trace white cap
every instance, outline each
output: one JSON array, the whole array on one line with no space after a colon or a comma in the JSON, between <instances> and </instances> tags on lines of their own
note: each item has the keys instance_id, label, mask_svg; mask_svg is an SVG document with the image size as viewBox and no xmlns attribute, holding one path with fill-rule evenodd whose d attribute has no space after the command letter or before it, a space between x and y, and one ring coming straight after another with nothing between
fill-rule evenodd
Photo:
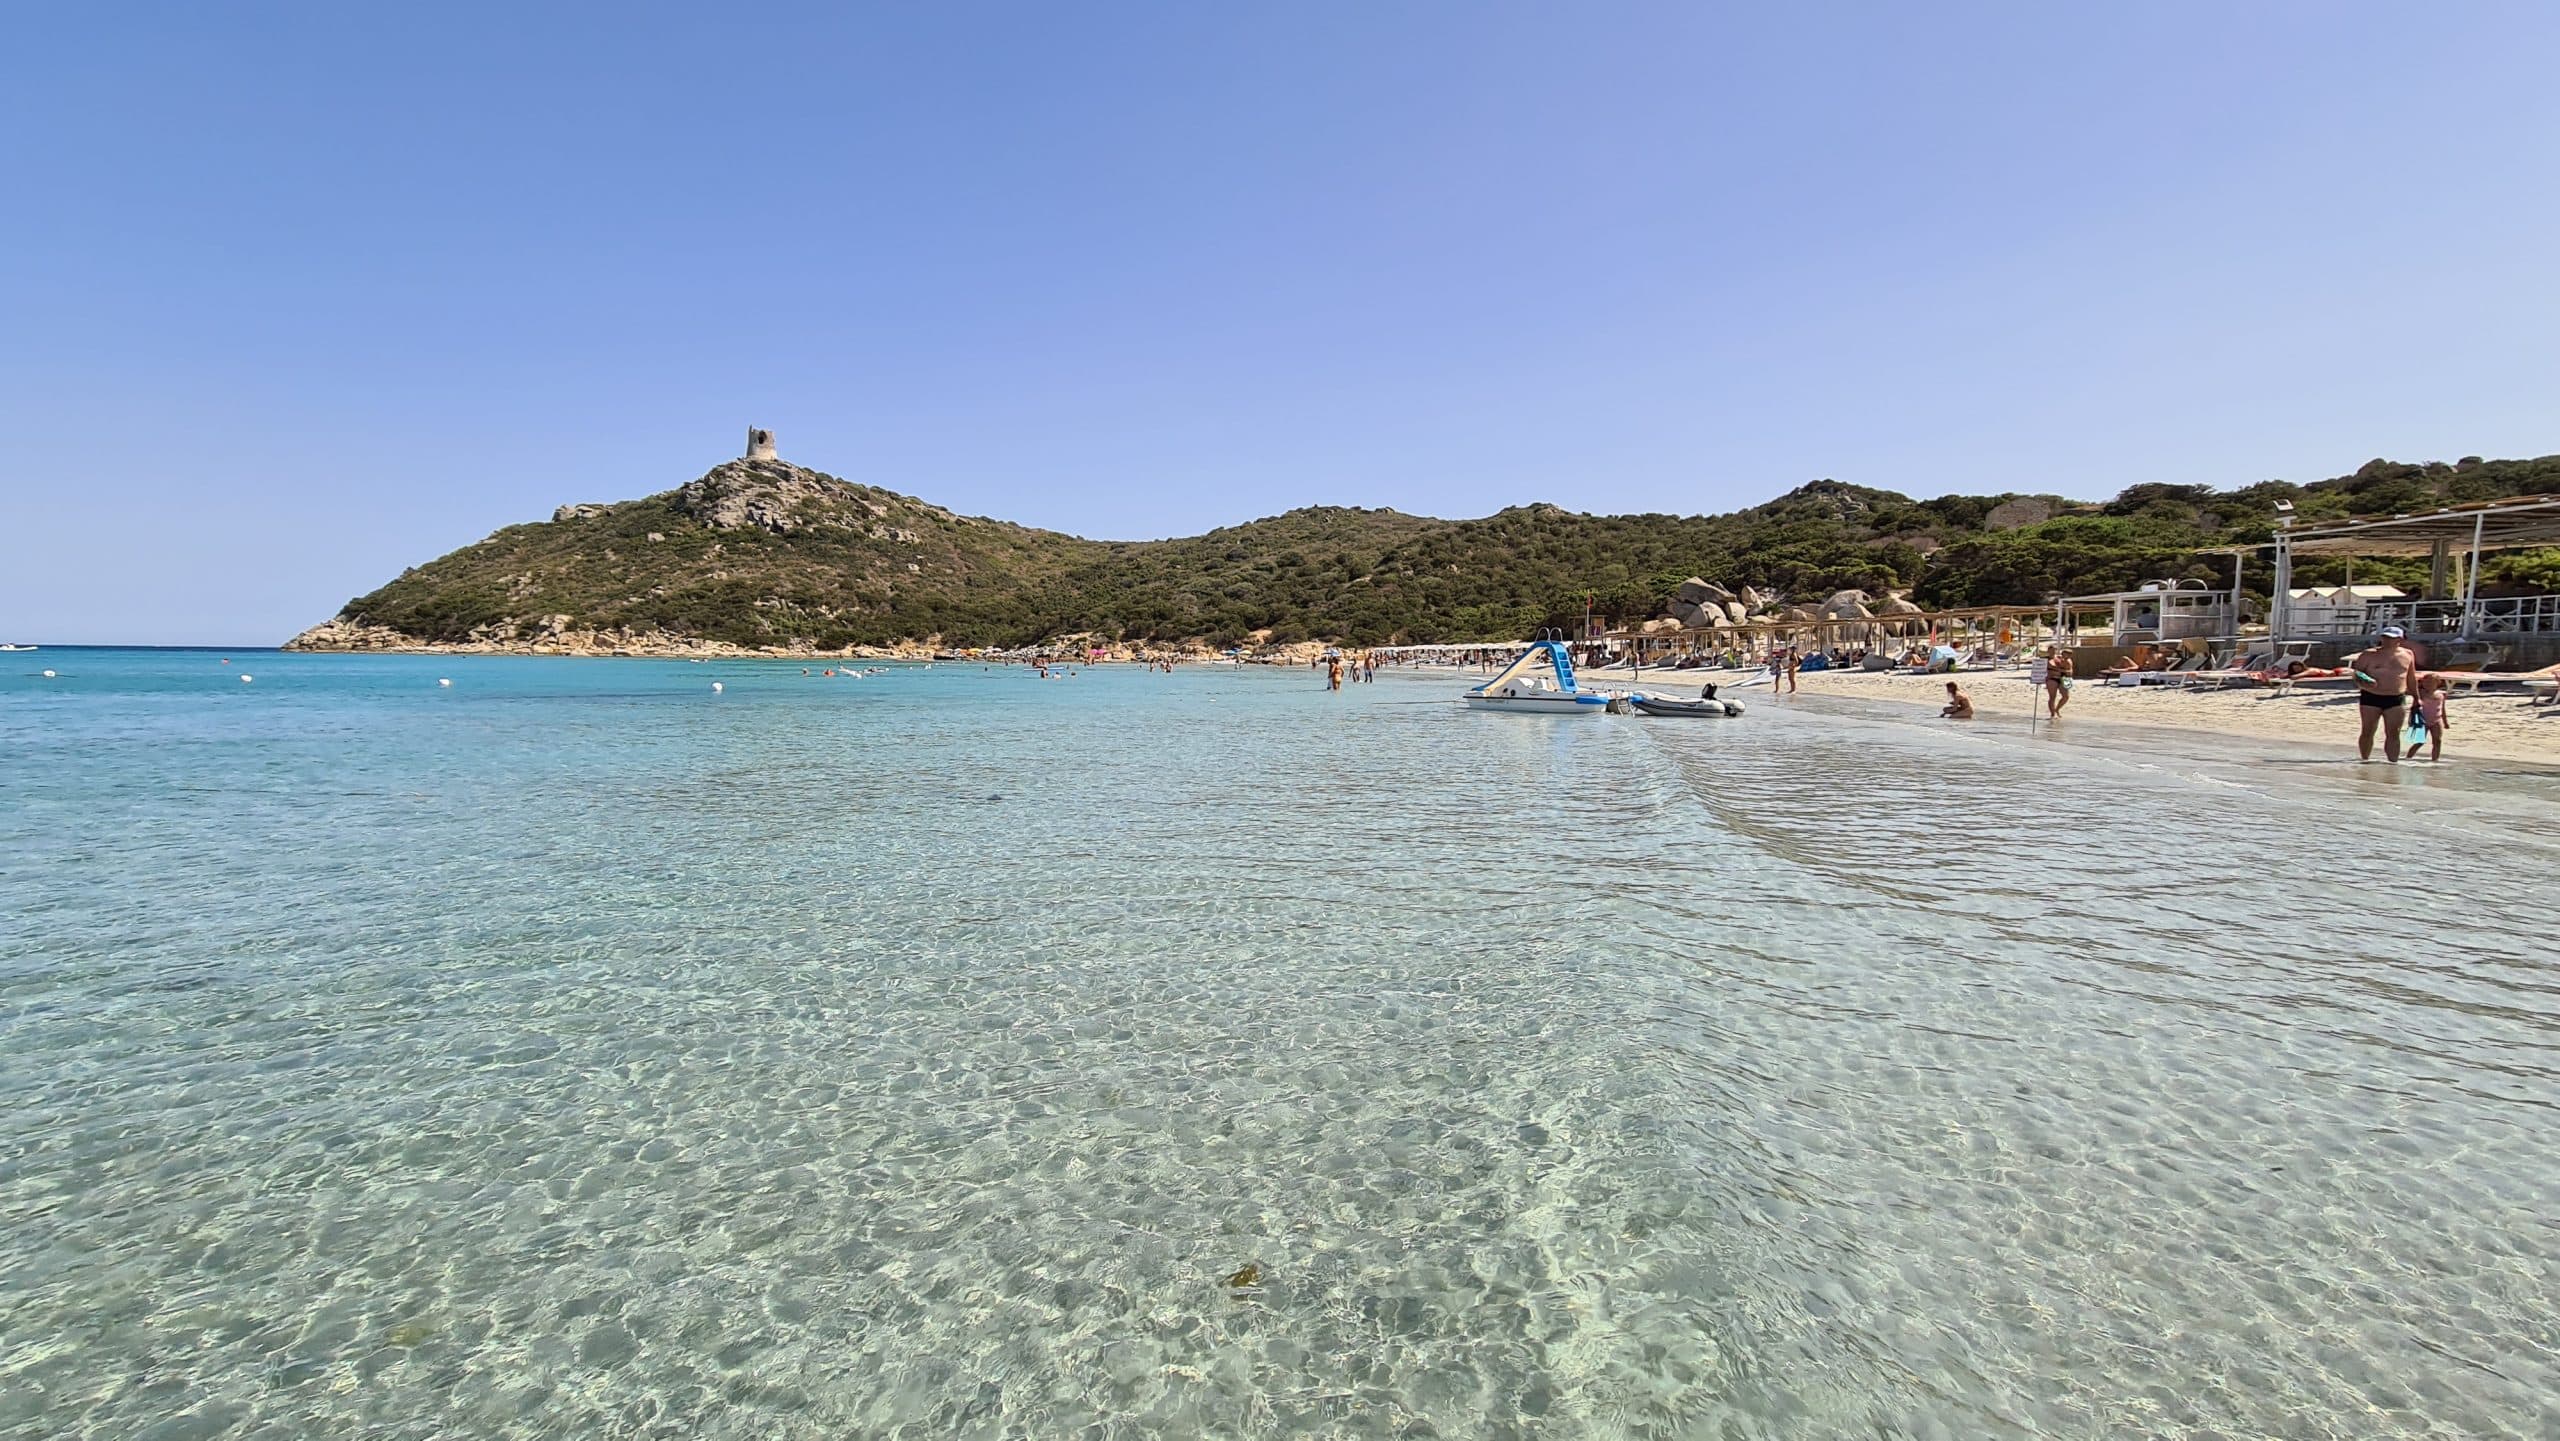
<instances>
[{"instance_id":1,"label":"white cap","mask_svg":"<svg viewBox=\"0 0 2560 1441\"><path fill-rule=\"evenodd\" d=\"M2379 637L2396 639L2405 637L2405 631L2401 626L2387 625L2380 628L2377 633Z\"/></svg>"}]
</instances>

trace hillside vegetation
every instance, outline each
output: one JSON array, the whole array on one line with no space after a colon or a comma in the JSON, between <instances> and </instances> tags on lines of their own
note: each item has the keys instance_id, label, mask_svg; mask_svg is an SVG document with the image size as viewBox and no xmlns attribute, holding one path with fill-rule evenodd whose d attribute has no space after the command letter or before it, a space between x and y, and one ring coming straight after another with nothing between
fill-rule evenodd
<instances>
[{"instance_id":1,"label":"hillside vegetation","mask_svg":"<svg viewBox=\"0 0 2560 1441\"><path fill-rule=\"evenodd\" d=\"M1422 642L1521 637L1541 626L1579 624L1587 597L1602 616L1628 622L1659 614L1686 575L1803 598L1846 588L1904 591L1925 607L2031 603L2170 576L2226 581L2231 563L2211 548L2268 539L2280 499L2308 521L2560 490L2560 455L2531 460L2406 464L2375 460L2350 476L2300 485L2275 480L2230 491L2180 484L2139 485L2102 504L2010 493L1916 500L1888 491L1819 480L1752 508L1720 516L1586 515L1542 503L1457 522L1361 508L1311 508L1179 540L1105 543L973 517L778 461L731 461L679 489L620 504L564 506L552 521L507 527L349 602L336 624L376 628L424 643L500 643L572 632L816 649L928 640L948 645L1014 645L1080 632L1127 640ZM2497 557L2485 582L2560 587L2560 551ZM2365 561L2357 578L2418 582L2424 563ZM2331 581L2341 561L2304 561L2300 583Z\"/></svg>"}]
</instances>

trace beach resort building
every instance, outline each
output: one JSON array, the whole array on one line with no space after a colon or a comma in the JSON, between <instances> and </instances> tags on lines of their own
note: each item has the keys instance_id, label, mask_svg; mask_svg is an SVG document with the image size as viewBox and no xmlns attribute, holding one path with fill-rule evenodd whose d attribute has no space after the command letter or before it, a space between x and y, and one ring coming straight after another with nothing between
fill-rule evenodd
<instances>
[{"instance_id":1,"label":"beach resort building","mask_svg":"<svg viewBox=\"0 0 2560 1441\"><path fill-rule=\"evenodd\" d=\"M2275 574L2268 628L2272 641L2323 662L2363 649L2383 625L2400 627L2436 664L2508 670L2532 669L2560 662L2560 594L2535 593L2483 596L2480 585L2481 556L2504 550L2560 545L2560 496L2540 495L2445 507L2432 511L2295 528L2285 516L2271 545ZM2410 597L2392 587L2342 586L2323 592L2292 585L2294 559L2305 555L2429 558L2429 578L2423 595Z\"/></svg>"}]
</instances>

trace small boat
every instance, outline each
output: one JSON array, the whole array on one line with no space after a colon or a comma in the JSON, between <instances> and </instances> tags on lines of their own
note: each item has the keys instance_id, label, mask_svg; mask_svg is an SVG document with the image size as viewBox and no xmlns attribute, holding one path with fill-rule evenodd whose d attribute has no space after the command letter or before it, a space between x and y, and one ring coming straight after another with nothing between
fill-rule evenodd
<instances>
[{"instance_id":1,"label":"small boat","mask_svg":"<svg viewBox=\"0 0 2560 1441\"><path fill-rule=\"evenodd\" d=\"M1671 717L1720 718L1738 717L1744 712L1740 703L1709 697L1687 700L1636 693L1628 698L1636 712L1650 716Z\"/></svg>"},{"instance_id":2,"label":"small boat","mask_svg":"<svg viewBox=\"0 0 2560 1441\"><path fill-rule=\"evenodd\" d=\"M1462 695L1469 708L1526 713L1563 714L1604 714L1614 698L1611 694L1578 688L1569 652L1561 641L1541 640L1533 643L1498 674Z\"/></svg>"},{"instance_id":3,"label":"small boat","mask_svg":"<svg viewBox=\"0 0 2560 1441\"><path fill-rule=\"evenodd\" d=\"M36 645L0 644L0 652L32 652L41 649Z\"/></svg>"}]
</instances>

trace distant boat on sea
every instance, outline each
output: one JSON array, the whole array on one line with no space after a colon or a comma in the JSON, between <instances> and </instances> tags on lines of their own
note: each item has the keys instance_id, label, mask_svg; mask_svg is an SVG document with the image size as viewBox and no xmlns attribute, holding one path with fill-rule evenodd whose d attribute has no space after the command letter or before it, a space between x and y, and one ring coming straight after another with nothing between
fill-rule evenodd
<instances>
[{"instance_id":1,"label":"distant boat on sea","mask_svg":"<svg viewBox=\"0 0 2560 1441\"><path fill-rule=\"evenodd\" d=\"M34 645L0 644L0 652L31 652L39 650L39 646Z\"/></svg>"}]
</instances>

